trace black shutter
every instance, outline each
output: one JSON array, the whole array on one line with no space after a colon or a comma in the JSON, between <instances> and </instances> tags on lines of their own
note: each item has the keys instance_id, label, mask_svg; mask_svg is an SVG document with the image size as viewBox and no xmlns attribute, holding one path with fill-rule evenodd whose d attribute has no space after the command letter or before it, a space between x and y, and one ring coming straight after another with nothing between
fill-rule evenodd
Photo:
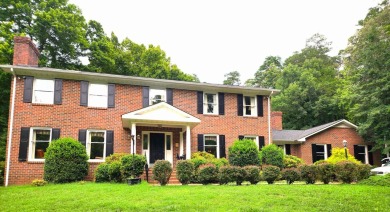
<instances>
[{"instance_id":1,"label":"black shutter","mask_svg":"<svg viewBox=\"0 0 390 212\"><path fill-rule=\"evenodd\" d=\"M56 140L60 138L60 129L58 128L53 128L52 131L52 140Z\"/></svg>"},{"instance_id":2,"label":"black shutter","mask_svg":"<svg viewBox=\"0 0 390 212\"><path fill-rule=\"evenodd\" d=\"M219 144L220 158L224 158L226 157L225 144L225 135L219 135Z\"/></svg>"},{"instance_id":3,"label":"black shutter","mask_svg":"<svg viewBox=\"0 0 390 212\"><path fill-rule=\"evenodd\" d=\"M239 140L243 140L244 138L244 136L243 135L239 135L238 138Z\"/></svg>"},{"instance_id":4,"label":"black shutter","mask_svg":"<svg viewBox=\"0 0 390 212\"><path fill-rule=\"evenodd\" d=\"M333 154L331 152L332 148L331 144L327 144L326 146L327 150L327 156L328 158Z\"/></svg>"},{"instance_id":5,"label":"black shutter","mask_svg":"<svg viewBox=\"0 0 390 212\"><path fill-rule=\"evenodd\" d=\"M218 105L219 115L225 115L225 104L224 97L224 93L218 93Z\"/></svg>"},{"instance_id":6,"label":"black shutter","mask_svg":"<svg viewBox=\"0 0 390 212\"><path fill-rule=\"evenodd\" d=\"M87 130L81 129L79 131L78 140L79 142L85 146L86 146L86 138Z\"/></svg>"},{"instance_id":7,"label":"black shutter","mask_svg":"<svg viewBox=\"0 0 390 212\"><path fill-rule=\"evenodd\" d=\"M203 114L203 93L202 91L198 91L197 94L197 113L199 114Z\"/></svg>"},{"instance_id":8,"label":"black shutter","mask_svg":"<svg viewBox=\"0 0 390 212\"><path fill-rule=\"evenodd\" d=\"M316 144L312 144L312 161L313 163L317 161L317 154L316 156L317 150L317 145Z\"/></svg>"},{"instance_id":9,"label":"black shutter","mask_svg":"<svg viewBox=\"0 0 390 212\"><path fill-rule=\"evenodd\" d=\"M62 79L55 79L54 94L54 104L61 105L62 103L62 93L63 83Z\"/></svg>"},{"instance_id":10,"label":"black shutter","mask_svg":"<svg viewBox=\"0 0 390 212\"><path fill-rule=\"evenodd\" d=\"M108 130L106 132L106 156L108 156L112 154L113 154L114 137L114 131Z\"/></svg>"},{"instance_id":11,"label":"black shutter","mask_svg":"<svg viewBox=\"0 0 390 212\"><path fill-rule=\"evenodd\" d=\"M285 152L286 150L285 154L287 155L291 155L291 145L289 144L285 144Z\"/></svg>"},{"instance_id":12,"label":"black shutter","mask_svg":"<svg viewBox=\"0 0 390 212\"><path fill-rule=\"evenodd\" d=\"M18 160L21 161L26 161L27 159L27 155L29 143L29 138L30 128L26 127L22 127L21 130L20 138L19 155Z\"/></svg>"},{"instance_id":13,"label":"black shutter","mask_svg":"<svg viewBox=\"0 0 390 212\"><path fill-rule=\"evenodd\" d=\"M31 103L32 101L33 86L33 82L34 78L30 76L26 76L24 79L24 87L23 102L26 103Z\"/></svg>"},{"instance_id":14,"label":"black shutter","mask_svg":"<svg viewBox=\"0 0 390 212\"><path fill-rule=\"evenodd\" d=\"M198 150L199 152L204 151L204 139L203 134L198 134Z\"/></svg>"},{"instance_id":15,"label":"black shutter","mask_svg":"<svg viewBox=\"0 0 390 212\"><path fill-rule=\"evenodd\" d=\"M259 117L263 117L263 96L259 95L257 95L257 114Z\"/></svg>"},{"instance_id":16,"label":"black shutter","mask_svg":"<svg viewBox=\"0 0 390 212\"><path fill-rule=\"evenodd\" d=\"M89 82L87 81L81 81L80 92L80 105L83 106L88 106L88 92Z\"/></svg>"},{"instance_id":17,"label":"black shutter","mask_svg":"<svg viewBox=\"0 0 390 212\"><path fill-rule=\"evenodd\" d=\"M173 89L169 88L167 88L166 91L166 99L168 104L173 105Z\"/></svg>"},{"instance_id":18,"label":"black shutter","mask_svg":"<svg viewBox=\"0 0 390 212\"><path fill-rule=\"evenodd\" d=\"M359 149L358 145L354 145L353 148L354 146L354 157L359 160L360 157L359 156L358 151L359 153Z\"/></svg>"},{"instance_id":19,"label":"black shutter","mask_svg":"<svg viewBox=\"0 0 390 212\"><path fill-rule=\"evenodd\" d=\"M146 87L146 86L142 88L142 102L143 108L148 107L149 105L149 87Z\"/></svg>"},{"instance_id":20,"label":"black shutter","mask_svg":"<svg viewBox=\"0 0 390 212\"><path fill-rule=\"evenodd\" d=\"M237 115L239 116L243 116L243 95L241 94L237 94Z\"/></svg>"},{"instance_id":21,"label":"black shutter","mask_svg":"<svg viewBox=\"0 0 390 212\"><path fill-rule=\"evenodd\" d=\"M265 140L264 136L260 136L258 137L259 139L259 150L261 150L265 145Z\"/></svg>"},{"instance_id":22,"label":"black shutter","mask_svg":"<svg viewBox=\"0 0 390 212\"><path fill-rule=\"evenodd\" d=\"M370 161L368 161L370 165L373 165L373 157L372 146L370 145L368 145L367 149L368 147L368 160Z\"/></svg>"},{"instance_id":23,"label":"black shutter","mask_svg":"<svg viewBox=\"0 0 390 212\"><path fill-rule=\"evenodd\" d=\"M115 108L115 93L116 89L115 84L108 84L108 108Z\"/></svg>"}]
</instances>

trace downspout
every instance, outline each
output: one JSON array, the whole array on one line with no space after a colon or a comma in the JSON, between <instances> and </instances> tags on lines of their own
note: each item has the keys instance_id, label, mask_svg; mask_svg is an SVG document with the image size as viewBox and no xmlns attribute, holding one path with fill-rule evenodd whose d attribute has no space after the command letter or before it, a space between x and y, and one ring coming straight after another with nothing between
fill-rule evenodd
<instances>
[{"instance_id":1,"label":"downspout","mask_svg":"<svg viewBox=\"0 0 390 212\"><path fill-rule=\"evenodd\" d=\"M12 145L11 147L12 141L13 130L14 112L15 103L16 87L16 82L17 78L13 69L12 67L11 69L10 69L13 75L13 82L12 95L11 106L10 121L8 139L8 143L7 162L6 177L5 182L5 186L8 186L9 176L10 165L10 161L11 157L10 158L11 153Z\"/></svg>"},{"instance_id":2,"label":"downspout","mask_svg":"<svg viewBox=\"0 0 390 212\"><path fill-rule=\"evenodd\" d=\"M268 143L270 146L271 142L271 110L270 105L271 107L270 101L271 103L271 97L273 93L273 91L271 91L271 93L268 98L268 129L269 127L268 132L269 135L268 136L269 140L268 138L269 141Z\"/></svg>"}]
</instances>

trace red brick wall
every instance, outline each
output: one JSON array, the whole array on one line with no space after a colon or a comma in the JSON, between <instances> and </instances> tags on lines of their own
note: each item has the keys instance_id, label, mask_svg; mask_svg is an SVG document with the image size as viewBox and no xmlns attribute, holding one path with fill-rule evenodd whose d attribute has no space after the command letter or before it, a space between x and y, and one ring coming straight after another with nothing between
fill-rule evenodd
<instances>
[{"instance_id":1,"label":"red brick wall","mask_svg":"<svg viewBox=\"0 0 390 212\"><path fill-rule=\"evenodd\" d=\"M130 140L128 137L130 130L122 127L122 115L142 108L142 90L141 86L125 85L116 84L115 108L99 109L80 106L80 82L71 80L63 80L62 105L43 105L28 103L23 103L23 92L24 86L22 76L17 81L15 108L9 179L9 184L22 184L29 183L34 179L43 179L43 163L19 162L18 158L20 135L20 131L21 127L48 127L61 129L61 137L72 137L78 139L78 129L91 129L114 130L114 152L130 152ZM263 104L264 110L264 117L237 117L237 94L225 94L225 115L209 115L197 114L197 91L182 90L174 89L173 105L179 109L201 119L201 123L192 129L191 134L191 148L192 152L197 152L197 134L222 134L226 136L226 151L233 141L237 139L239 135L261 135L265 137L266 145L268 142L268 124L267 115L268 107L267 98L264 98ZM143 130L158 131L165 130L173 133L173 153L174 163L176 162L176 155L180 149L174 145L179 142L181 128L168 128L166 129L137 127L137 135ZM93 171L96 167L97 163L91 163L89 175L86 179L93 179ZM142 143L139 139L137 142L137 153L141 153L141 147Z\"/></svg>"},{"instance_id":2,"label":"red brick wall","mask_svg":"<svg viewBox=\"0 0 390 212\"><path fill-rule=\"evenodd\" d=\"M273 111L271 114L271 128L274 130L283 130L282 119L282 115L284 114L280 111Z\"/></svg>"},{"instance_id":3,"label":"red brick wall","mask_svg":"<svg viewBox=\"0 0 390 212\"><path fill-rule=\"evenodd\" d=\"M13 64L16 65L38 66L39 54L39 53L37 49L30 39L26 37L18 37L17 35L14 39L14 49Z\"/></svg>"},{"instance_id":4,"label":"red brick wall","mask_svg":"<svg viewBox=\"0 0 390 212\"><path fill-rule=\"evenodd\" d=\"M371 145L370 143L366 143L358 134L355 129L349 128L339 128L333 127L308 138L303 144L297 145L292 145L292 148L299 150L295 154L292 150L292 155L298 156L304 160L306 164L313 164L312 155L312 144L331 144L333 149L334 147L343 148L342 140L347 140L348 142L347 147L351 155L354 155L354 150L353 145ZM376 152L373 154L374 158L374 164L380 166L380 157L381 157L379 152ZM300 153L299 151L300 148Z\"/></svg>"}]
</instances>

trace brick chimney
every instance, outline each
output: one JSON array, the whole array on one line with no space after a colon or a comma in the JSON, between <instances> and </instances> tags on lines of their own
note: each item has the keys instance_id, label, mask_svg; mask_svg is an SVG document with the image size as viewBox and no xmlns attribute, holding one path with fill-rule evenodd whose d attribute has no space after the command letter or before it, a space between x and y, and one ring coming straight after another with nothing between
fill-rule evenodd
<instances>
[{"instance_id":1,"label":"brick chimney","mask_svg":"<svg viewBox=\"0 0 390 212\"><path fill-rule=\"evenodd\" d=\"M26 37L15 36L14 39L14 48L13 65L24 66L33 66L37 67L38 66L39 56L39 52L35 45L33 43L30 38Z\"/></svg>"},{"instance_id":2,"label":"brick chimney","mask_svg":"<svg viewBox=\"0 0 390 212\"><path fill-rule=\"evenodd\" d=\"M271 114L271 128L274 130L281 130L283 129L282 122L282 117L283 113L280 111L273 111Z\"/></svg>"}]
</instances>

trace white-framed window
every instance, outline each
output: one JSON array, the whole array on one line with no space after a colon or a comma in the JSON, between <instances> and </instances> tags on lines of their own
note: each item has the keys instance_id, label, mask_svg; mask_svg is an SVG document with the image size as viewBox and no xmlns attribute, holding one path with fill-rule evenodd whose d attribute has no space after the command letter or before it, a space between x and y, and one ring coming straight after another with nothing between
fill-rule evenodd
<instances>
[{"instance_id":1,"label":"white-framed window","mask_svg":"<svg viewBox=\"0 0 390 212\"><path fill-rule=\"evenodd\" d=\"M356 145L355 150L356 151L355 154L356 159L360 161L365 164L368 164L369 163L368 156L368 146L366 145Z\"/></svg>"},{"instance_id":2,"label":"white-framed window","mask_svg":"<svg viewBox=\"0 0 390 212\"><path fill-rule=\"evenodd\" d=\"M204 93L204 114L218 114L218 95L214 93Z\"/></svg>"},{"instance_id":3,"label":"white-framed window","mask_svg":"<svg viewBox=\"0 0 390 212\"><path fill-rule=\"evenodd\" d=\"M259 146L258 137L259 136L245 135L244 138L245 139L253 140L257 146Z\"/></svg>"},{"instance_id":4,"label":"white-framed window","mask_svg":"<svg viewBox=\"0 0 390 212\"><path fill-rule=\"evenodd\" d=\"M90 83L89 85L88 94L88 106L90 107L94 107L107 108L107 104L108 98L107 99L108 93L108 85L106 84L94 84Z\"/></svg>"},{"instance_id":5,"label":"white-framed window","mask_svg":"<svg viewBox=\"0 0 390 212\"><path fill-rule=\"evenodd\" d=\"M313 162L313 163L319 160L326 160L328 158L327 145L325 144L316 144L315 152L315 156L316 160L314 161Z\"/></svg>"},{"instance_id":6,"label":"white-framed window","mask_svg":"<svg viewBox=\"0 0 390 212\"><path fill-rule=\"evenodd\" d=\"M34 161L34 160L39 161L43 161L47 149L50 144L52 135L52 130L53 129L49 128L33 127L35 128L30 128L30 140L31 144L29 150L29 160Z\"/></svg>"},{"instance_id":7,"label":"white-framed window","mask_svg":"<svg viewBox=\"0 0 390 212\"><path fill-rule=\"evenodd\" d=\"M89 160L105 160L106 142L106 131L104 130L87 130L87 142L86 147L88 156L89 155Z\"/></svg>"},{"instance_id":8,"label":"white-framed window","mask_svg":"<svg viewBox=\"0 0 390 212\"><path fill-rule=\"evenodd\" d=\"M243 112L244 116L257 116L256 99L255 97L249 96L244 96L243 101Z\"/></svg>"},{"instance_id":9,"label":"white-framed window","mask_svg":"<svg viewBox=\"0 0 390 212\"><path fill-rule=\"evenodd\" d=\"M204 135L204 151L214 155L217 158L219 158L220 153L219 152L219 136L217 135Z\"/></svg>"},{"instance_id":10,"label":"white-framed window","mask_svg":"<svg viewBox=\"0 0 390 212\"><path fill-rule=\"evenodd\" d=\"M54 80L40 79L34 79L33 88L33 97L32 101L33 103L48 104L53 104L54 100Z\"/></svg>"},{"instance_id":11,"label":"white-framed window","mask_svg":"<svg viewBox=\"0 0 390 212\"><path fill-rule=\"evenodd\" d=\"M150 102L149 100L149 105L153 105L162 102L166 102L166 90L164 89L150 89L149 92Z\"/></svg>"}]
</instances>

